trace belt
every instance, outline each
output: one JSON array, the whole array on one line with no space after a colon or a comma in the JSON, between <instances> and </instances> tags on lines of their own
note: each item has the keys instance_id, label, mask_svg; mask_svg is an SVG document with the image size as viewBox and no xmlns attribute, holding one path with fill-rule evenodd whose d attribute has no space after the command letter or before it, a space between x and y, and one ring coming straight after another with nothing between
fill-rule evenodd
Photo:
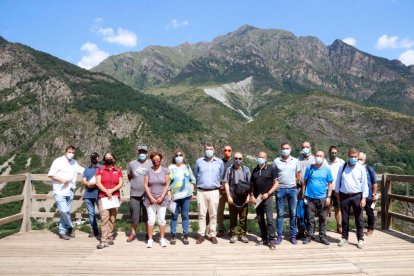
<instances>
[{"instance_id":1,"label":"belt","mask_svg":"<svg viewBox=\"0 0 414 276\"><path fill-rule=\"evenodd\" d=\"M362 194L362 192L354 193L346 193L340 192L341 197L352 197Z\"/></svg>"},{"instance_id":2,"label":"belt","mask_svg":"<svg viewBox=\"0 0 414 276\"><path fill-rule=\"evenodd\" d=\"M217 190L220 188L218 187L213 188L209 189L208 189L197 187L199 190L204 191L210 191Z\"/></svg>"}]
</instances>

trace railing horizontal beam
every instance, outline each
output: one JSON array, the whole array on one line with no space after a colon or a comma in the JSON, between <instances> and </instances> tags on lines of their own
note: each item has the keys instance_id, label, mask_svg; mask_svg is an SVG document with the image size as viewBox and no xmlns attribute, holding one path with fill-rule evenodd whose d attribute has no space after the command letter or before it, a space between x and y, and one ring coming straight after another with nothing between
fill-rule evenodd
<instances>
[{"instance_id":1,"label":"railing horizontal beam","mask_svg":"<svg viewBox=\"0 0 414 276\"><path fill-rule=\"evenodd\" d=\"M401 219L399 220L407 221L413 223L414 223L414 217L412 217L408 216L393 212L389 212L389 215L394 218Z\"/></svg>"},{"instance_id":2,"label":"railing horizontal beam","mask_svg":"<svg viewBox=\"0 0 414 276\"><path fill-rule=\"evenodd\" d=\"M389 174L388 176L387 174L387 180L390 181L407 182L413 182L414 184L414 176L412 175L393 175Z\"/></svg>"},{"instance_id":3,"label":"railing horizontal beam","mask_svg":"<svg viewBox=\"0 0 414 276\"><path fill-rule=\"evenodd\" d=\"M5 176L0 176L0 183L6 182L10 182L25 181L26 177L26 175L9 175Z\"/></svg>"},{"instance_id":4,"label":"railing horizontal beam","mask_svg":"<svg viewBox=\"0 0 414 276\"><path fill-rule=\"evenodd\" d=\"M1 198L0 199L0 205L1 205L13 202L20 201L24 199L24 196L22 195L16 195L14 196L7 197Z\"/></svg>"},{"instance_id":5,"label":"railing horizontal beam","mask_svg":"<svg viewBox=\"0 0 414 276\"><path fill-rule=\"evenodd\" d=\"M414 197L408 196L398 195L394 194L390 194L387 196L391 199L393 199L406 202L413 203L414 203Z\"/></svg>"},{"instance_id":6,"label":"railing horizontal beam","mask_svg":"<svg viewBox=\"0 0 414 276\"><path fill-rule=\"evenodd\" d=\"M0 225L8 224L9 223L19 220L23 219L23 213L19 213L17 214L3 218L0 219Z\"/></svg>"}]
</instances>

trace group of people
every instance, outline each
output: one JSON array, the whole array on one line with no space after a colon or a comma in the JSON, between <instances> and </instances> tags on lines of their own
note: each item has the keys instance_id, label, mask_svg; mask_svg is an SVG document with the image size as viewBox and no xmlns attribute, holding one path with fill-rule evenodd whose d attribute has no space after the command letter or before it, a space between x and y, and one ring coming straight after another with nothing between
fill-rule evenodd
<instances>
[{"instance_id":1,"label":"group of people","mask_svg":"<svg viewBox=\"0 0 414 276\"><path fill-rule=\"evenodd\" d=\"M217 237L225 236L224 219L225 204L228 204L230 219L230 243L235 243L239 240L248 244L247 231L248 204L253 204L261 235L256 245L266 245L272 250L283 241L283 233L285 206L286 199L289 213L289 239L292 244L297 244L297 239L303 238L303 244L307 244L314 240L315 224L315 216L319 221L319 240L322 244L329 245L326 233L326 225L331 203L334 207L338 233L342 233L342 238L337 245L342 246L348 244L350 211L353 209L357 231L358 248L363 249L364 234L363 209L368 215L368 236L373 234L375 219L372 205L377 199L376 174L372 167L366 164L366 155L354 148L348 149L346 162L338 157L338 147L330 146L327 159L323 151L317 151L313 156L310 142L306 141L301 144L301 154L298 159L290 155L292 150L290 143L281 143L280 156L268 163L266 152L259 152L256 156L256 166L252 171L244 164L242 152L233 152L231 146L224 146L223 151L223 158L217 158L213 143L205 143L203 156L197 159L193 171L181 150L176 151L168 168L162 166L164 155L157 151L149 151L147 145L138 145L137 150L137 157L128 164L127 174L131 185L130 196L131 231L126 241L131 242L137 238L137 225L141 222L145 222L148 249L154 246L153 234L155 222L158 221L160 236L159 244L164 248L168 245L165 237L166 213L168 208L171 213L170 231L171 235L169 243L173 246L177 241L177 221L180 214L182 221L182 244L189 244L189 212L191 199L197 199L199 229L196 244L201 244L207 239L214 244L218 243ZM97 248L102 249L113 244L117 205L109 205L105 202L119 202L120 190L123 185L123 174L121 169L116 166L116 156L110 152L104 154L101 165L99 153L91 153L90 165L85 168L81 167L74 158L76 148L68 145L64 155L54 160L48 174L53 183L53 190L60 215L59 230L59 238L66 240L75 237L70 211L76 184L77 174L82 174L82 182L85 187L84 199L92 229L89 237L101 237ZM296 207L304 209L304 223L299 223ZM273 217L273 194L276 198L277 213L276 228ZM95 205L99 209L101 220L101 234L95 216Z\"/></svg>"}]
</instances>

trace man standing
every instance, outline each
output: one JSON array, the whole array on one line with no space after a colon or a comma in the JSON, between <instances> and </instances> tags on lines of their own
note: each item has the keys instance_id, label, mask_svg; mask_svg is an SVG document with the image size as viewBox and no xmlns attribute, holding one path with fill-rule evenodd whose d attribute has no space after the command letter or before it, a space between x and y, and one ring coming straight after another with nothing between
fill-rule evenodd
<instances>
[{"instance_id":1,"label":"man standing","mask_svg":"<svg viewBox=\"0 0 414 276\"><path fill-rule=\"evenodd\" d=\"M206 216L208 211L209 217L209 238L214 245L218 243L216 236L217 216L219 197L219 191L224 171L224 165L222 160L214 156L214 145L211 143L206 143L204 149L204 156L197 159L195 166L195 174L197 186L197 203L199 215L199 226L198 237L196 243L201 244L204 240L204 236L206 233Z\"/></svg>"},{"instance_id":2,"label":"man standing","mask_svg":"<svg viewBox=\"0 0 414 276\"><path fill-rule=\"evenodd\" d=\"M311 242L315 231L315 216L318 216L319 220L319 234L320 242L326 245L330 244L326 237L326 221L327 211L326 206L330 205L332 189L332 177L330 169L326 166L322 166L326 155L321 151L316 152L315 164L307 167L304 176L304 184L303 186L304 196L307 202L306 206L307 222L307 235L302 244L306 244Z\"/></svg>"},{"instance_id":3,"label":"man standing","mask_svg":"<svg viewBox=\"0 0 414 276\"><path fill-rule=\"evenodd\" d=\"M60 214L59 232L59 236L61 239L68 240L75 237L73 226L70 214L72 202L73 202L74 192L76 188L76 182L77 174L83 174L84 168L80 166L74 158L74 155L76 150L74 146L70 145L65 150L64 155L54 160L47 176L52 179L53 191L58 209Z\"/></svg>"},{"instance_id":4,"label":"man standing","mask_svg":"<svg viewBox=\"0 0 414 276\"><path fill-rule=\"evenodd\" d=\"M366 200L368 193L367 175L366 170L358 161L359 150L352 148L348 150L348 161L340 167L336 181L336 188L335 188L340 205L342 217L342 228L343 226L342 239L337 245L341 247L348 244L349 230L349 219L350 209L353 209L357 231L358 246L359 250L363 248L364 235L363 230L364 230L363 217L363 209L366 204Z\"/></svg>"},{"instance_id":5,"label":"man standing","mask_svg":"<svg viewBox=\"0 0 414 276\"><path fill-rule=\"evenodd\" d=\"M136 236L136 227L140 222L144 221L146 228L146 233L148 233L147 228L148 227L147 222L148 220L147 211L143 203L143 197L145 192L144 187L144 177L146 173L153 166L152 161L148 160L147 155L148 149L146 145L139 145L137 148L137 158L129 163L127 172L131 187L130 194L130 203L131 225L131 232L128 238L127 237L127 242L131 242L135 240Z\"/></svg>"},{"instance_id":6,"label":"man standing","mask_svg":"<svg viewBox=\"0 0 414 276\"><path fill-rule=\"evenodd\" d=\"M248 243L248 240L246 236L247 230L247 223L248 205L250 189L250 171L248 167L243 165L243 155L239 152L234 153L234 164L226 170L224 180L227 199L229 204L230 222L230 226L231 234L230 243L235 243L240 235L241 242ZM235 184L239 189L239 193L235 195ZM237 226L238 216L240 223L239 227L240 231L238 231Z\"/></svg>"},{"instance_id":7,"label":"man standing","mask_svg":"<svg viewBox=\"0 0 414 276\"><path fill-rule=\"evenodd\" d=\"M333 183L336 183L336 178L338 174L339 170L340 167L345 163L344 160L338 157L338 150L336 146L331 146L329 149L329 157L327 161L327 163L330 169L331 169L331 173L333 178ZM336 196L337 191L335 190L332 194L331 201L334 208L336 222L337 224L337 231L338 233L342 233L341 214L340 210L339 203ZM328 206L328 212L330 212L330 206ZM336 185L334 185L334 190L335 188L336 190Z\"/></svg>"},{"instance_id":8,"label":"man standing","mask_svg":"<svg viewBox=\"0 0 414 276\"><path fill-rule=\"evenodd\" d=\"M217 237L223 237L225 234L224 219L224 215L225 205L227 201L227 197L225 188L225 184L223 181L222 184L220 188L220 197L218 206L217 217L217 224L218 228ZM227 145L223 147L223 156L222 160L224 164L224 172L233 165L232 150L231 146ZM224 176L223 174L223 178L224 180Z\"/></svg>"},{"instance_id":9,"label":"man standing","mask_svg":"<svg viewBox=\"0 0 414 276\"><path fill-rule=\"evenodd\" d=\"M287 199L289 209L290 225L290 240L292 244L297 244L296 235L296 216L297 194L297 184L300 179L300 165L297 159L291 156L291 146L287 143L282 143L281 147L282 153L280 157L276 158L273 162L273 166L275 169L277 174L279 186L276 191L277 209L277 237L276 244L280 244L282 242L282 238L284 219L284 207L285 199Z\"/></svg>"},{"instance_id":10,"label":"man standing","mask_svg":"<svg viewBox=\"0 0 414 276\"><path fill-rule=\"evenodd\" d=\"M96 179L95 177L97 169L103 167L99 163L99 155L97 152L93 152L90 157L91 162L89 166L85 168L83 173L82 182L85 186L84 201L86 207L88 211L89 217L89 221L92 228L92 233L88 234L90 238L99 236L99 231L95 214L95 206L98 206L98 194L99 190L96 185Z\"/></svg>"},{"instance_id":11,"label":"man standing","mask_svg":"<svg viewBox=\"0 0 414 276\"><path fill-rule=\"evenodd\" d=\"M368 225L367 230L368 228L366 235L368 236L372 235L374 230L375 220L374 210L375 209L371 208L372 203L376 202L377 200L377 186L376 173L372 166L367 165L366 160L366 154L360 151L358 159L361 164L366 168L367 175L368 191L369 191L368 196L366 201L365 210L367 214L368 220Z\"/></svg>"}]
</instances>

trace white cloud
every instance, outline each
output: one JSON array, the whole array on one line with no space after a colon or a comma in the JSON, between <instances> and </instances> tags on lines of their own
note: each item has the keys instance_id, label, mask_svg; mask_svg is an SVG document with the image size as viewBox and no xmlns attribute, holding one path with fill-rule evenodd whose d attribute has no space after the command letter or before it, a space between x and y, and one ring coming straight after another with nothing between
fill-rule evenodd
<instances>
[{"instance_id":1,"label":"white cloud","mask_svg":"<svg viewBox=\"0 0 414 276\"><path fill-rule=\"evenodd\" d=\"M400 55L399 60L403 63L408 66L410 65L414 65L414 50L411 50L411 49L404 52Z\"/></svg>"},{"instance_id":2,"label":"white cloud","mask_svg":"<svg viewBox=\"0 0 414 276\"><path fill-rule=\"evenodd\" d=\"M115 31L111 28L109 27L107 28L99 28L97 29L97 33L101 35L103 38L103 40L107 42L112 44L116 44L127 47L135 47L137 44L137 39L138 39L136 34L130 31L125 29L119 28Z\"/></svg>"},{"instance_id":3,"label":"white cloud","mask_svg":"<svg viewBox=\"0 0 414 276\"><path fill-rule=\"evenodd\" d=\"M376 46L379 49L391 49L404 48L408 49L412 47L414 45L414 41L413 41L409 39L401 39L397 36L389 36L385 34L378 38Z\"/></svg>"},{"instance_id":4,"label":"white cloud","mask_svg":"<svg viewBox=\"0 0 414 276\"><path fill-rule=\"evenodd\" d=\"M187 20L179 21L178 20L174 18L174 20L173 18L169 24L168 23L167 29L172 29L176 30L175 29L187 26L190 23Z\"/></svg>"},{"instance_id":5,"label":"white cloud","mask_svg":"<svg viewBox=\"0 0 414 276\"><path fill-rule=\"evenodd\" d=\"M109 53L100 50L96 44L90 42L86 42L80 49L82 51L87 53L85 54L77 64L78 66L89 70L91 68L97 65L109 56Z\"/></svg>"},{"instance_id":6,"label":"white cloud","mask_svg":"<svg viewBox=\"0 0 414 276\"><path fill-rule=\"evenodd\" d=\"M355 38L351 37L347 37L349 38L342 39L343 42L349 45L354 46L355 46L357 42Z\"/></svg>"}]
</instances>

